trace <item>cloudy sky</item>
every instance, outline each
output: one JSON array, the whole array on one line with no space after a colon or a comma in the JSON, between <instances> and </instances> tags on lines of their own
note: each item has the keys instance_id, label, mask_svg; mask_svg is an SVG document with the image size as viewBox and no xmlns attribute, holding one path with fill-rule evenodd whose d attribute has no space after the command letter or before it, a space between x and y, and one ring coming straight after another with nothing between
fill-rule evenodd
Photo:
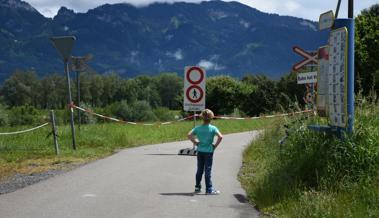
<instances>
[{"instance_id":1,"label":"cloudy sky","mask_svg":"<svg viewBox=\"0 0 379 218\"><path fill-rule=\"evenodd\" d=\"M329 10L335 11L337 3L337 0L234 0L258 9L265 12L276 13L282 15L289 15L314 20L318 20L320 14ZM89 9L91 9L103 4L110 3L108 4L126 2L140 7L145 6L152 2L176 2L180 1L193 2L199 2L202 0L23 0L29 3L41 13L48 17L53 17L61 6L65 6L77 12L85 12ZM355 2L355 15L359 13L363 9L368 7L375 3L379 3L379 0L360 0ZM347 17L347 4L348 0L342 0L342 2L339 17Z\"/></svg>"}]
</instances>

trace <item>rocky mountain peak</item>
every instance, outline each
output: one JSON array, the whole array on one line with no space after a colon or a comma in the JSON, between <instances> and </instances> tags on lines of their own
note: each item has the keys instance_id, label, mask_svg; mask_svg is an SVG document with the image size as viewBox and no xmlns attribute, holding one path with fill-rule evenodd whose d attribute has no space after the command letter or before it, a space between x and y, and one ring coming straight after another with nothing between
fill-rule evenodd
<instances>
[{"instance_id":1,"label":"rocky mountain peak","mask_svg":"<svg viewBox=\"0 0 379 218\"><path fill-rule=\"evenodd\" d=\"M12 9L22 9L27 11L39 13L38 11L29 4L23 1L19 0L0 0L0 7L6 7Z\"/></svg>"}]
</instances>

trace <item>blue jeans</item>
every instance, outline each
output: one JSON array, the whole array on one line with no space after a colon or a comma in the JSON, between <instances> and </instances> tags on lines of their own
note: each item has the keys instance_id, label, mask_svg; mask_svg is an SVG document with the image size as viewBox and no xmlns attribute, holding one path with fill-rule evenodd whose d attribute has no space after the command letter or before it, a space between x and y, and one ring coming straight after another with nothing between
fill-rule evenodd
<instances>
[{"instance_id":1,"label":"blue jeans","mask_svg":"<svg viewBox=\"0 0 379 218\"><path fill-rule=\"evenodd\" d=\"M197 168L196 179L196 183L195 187L197 188L201 188L201 182L202 176L205 170L205 177L206 191L209 192L212 190L212 186L211 175L213 159L213 153L199 152L198 151L197 158Z\"/></svg>"}]
</instances>

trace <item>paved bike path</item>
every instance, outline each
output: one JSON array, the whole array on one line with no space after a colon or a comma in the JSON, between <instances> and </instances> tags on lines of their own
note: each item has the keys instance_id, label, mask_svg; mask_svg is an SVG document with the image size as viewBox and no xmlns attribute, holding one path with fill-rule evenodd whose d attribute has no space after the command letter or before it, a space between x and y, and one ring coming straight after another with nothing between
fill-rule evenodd
<instances>
[{"instance_id":1,"label":"paved bike path","mask_svg":"<svg viewBox=\"0 0 379 218\"><path fill-rule=\"evenodd\" d=\"M214 186L222 192L218 196L208 196L203 193L194 195L193 192L194 188L196 164L196 157L176 155L181 148L191 147L190 141L186 141L151 145L122 150L116 154L101 160L90 163L74 170L57 176L9 194L0 195L0 217L9 218L124 218L200 218L204 217L209 218L223 217L228 218L249 218L258 217L258 212L246 202L245 193L237 179L237 175L241 165L243 149L257 136L257 132L246 132L235 134L225 135L223 141L217 149L214 156L213 177Z\"/></svg>"}]
</instances>

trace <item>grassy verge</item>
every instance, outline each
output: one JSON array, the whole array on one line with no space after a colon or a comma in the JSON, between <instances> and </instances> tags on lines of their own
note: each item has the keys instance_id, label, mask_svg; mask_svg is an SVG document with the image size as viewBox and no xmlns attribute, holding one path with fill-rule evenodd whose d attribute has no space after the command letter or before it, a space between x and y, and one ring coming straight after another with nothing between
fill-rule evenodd
<instances>
[{"instance_id":1,"label":"grassy verge","mask_svg":"<svg viewBox=\"0 0 379 218\"><path fill-rule=\"evenodd\" d=\"M345 217L379 217L379 104L365 104L357 109L354 134L345 137L344 141L333 136L308 130L305 125L312 123L324 122L315 118L303 120L293 119L278 123L245 151L244 156L244 163L240 173L240 180L247 191L249 200L254 204L268 217ZM282 146L278 142L284 134L283 124L285 123L290 126L290 136Z\"/></svg>"},{"instance_id":2,"label":"grassy verge","mask_svg":"<svg viewBox=\"0 0 379 218\"><path fill-rule=\"evenodd\" d=\"M52 136L46 137L52 131L50 126L45 127L32 132L18 135L0 136L0 180L16 173L32 173L44 171L50 169L57 169L71 165L76 165L107 156L119 149L142 145L173 141L185 140L187 132L194 126L193 122L185 122L175 123L171 125L153 126L128 125L113 123L86 125L82 125L80 130L76 129L77 135L77 150L73 151L71 145L71 132L69 126L58 126L59 144L62 155L56 156L54 150ZM223 134L246 131L265 128L273 122L272 118L267 120L215 120L214 124L218 126L220 130ZM9 132L22 129L26 129L29 127L15 127L13 128L1 128L0 132Z\"/></svg>"}]
</instances>

